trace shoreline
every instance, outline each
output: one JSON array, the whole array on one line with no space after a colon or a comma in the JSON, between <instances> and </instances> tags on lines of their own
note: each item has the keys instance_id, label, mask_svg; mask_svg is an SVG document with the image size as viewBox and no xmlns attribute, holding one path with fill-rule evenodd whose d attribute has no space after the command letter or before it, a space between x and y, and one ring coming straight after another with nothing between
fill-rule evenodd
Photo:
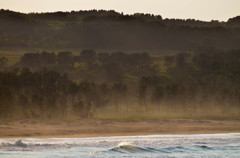
<instances>
[{"instance_id":1,"label":"shoreline","mask_svg":"<svg viewBox=\"0 0 240 158\"><path fill-rule=\"evenodd\" d=\"M140 120L136 121L122 120L82 120L70 122L54 122L32 121L16 121L12 122L0 123L0 139L15 138L80 138L120 136L132 136L155 135L174 135L197 134L217 134L236 133L240 133L240 119L175 119L160 119L156 120Z\"/></svg>"},{"instance_id":2,"label":"shoreline","mask_svg":"<svg viewBox=\"0 0 240 158\"><path fill-rule=\"evenodd\" d=\"M185 134L187 133L183 134L179 133L180 134L175 133L177 134L145 134L129 135L101 135L95 136L89 135L68 135L50 136L32 137L34 136L28 137L0 137L0 139L62 139L75 138L79 139L84 138L101 138L118 137L136 137L153 136L159 136L157 135L164 136L184 136L188 135L192 136L197 135L214 135L234 134L240 134L240 132L236 132L232 133L231 132L229 133L198 133L192 134L194 133Z\"/></svg>"}]
</instances>

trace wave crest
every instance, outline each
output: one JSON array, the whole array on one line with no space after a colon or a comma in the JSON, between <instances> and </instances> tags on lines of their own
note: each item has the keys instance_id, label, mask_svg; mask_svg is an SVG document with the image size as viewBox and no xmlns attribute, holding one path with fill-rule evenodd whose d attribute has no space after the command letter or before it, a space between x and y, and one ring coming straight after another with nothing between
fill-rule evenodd
<instances>
[{"instance_id":1,"label":"wave crest","mask_svg":"<svg viewBox=\"0 0 240 158\"><path fill-rule=\"evenodd\" d=\"M144 148L133 145L131 144L133 143L126 142L123 142L119 143L117 147L114 147L108 150L111 151L123 153L129 153L144 152L153 152L153 149L149 148Z\"/></svg>"},{"instance_id":2,"label":"wave crest","mask_svg":"<svg viewBox=\"0 0 240 158\"><path fill-rule=\"evenodd\" d=\"M16 140L16 141L12 143L6 142L8 143L1 143L1 146L6 147L17 147L26 148L28 145L27 144L22 142L22 139L18 139L20 140Z\"/></svg>"}]
</instances>

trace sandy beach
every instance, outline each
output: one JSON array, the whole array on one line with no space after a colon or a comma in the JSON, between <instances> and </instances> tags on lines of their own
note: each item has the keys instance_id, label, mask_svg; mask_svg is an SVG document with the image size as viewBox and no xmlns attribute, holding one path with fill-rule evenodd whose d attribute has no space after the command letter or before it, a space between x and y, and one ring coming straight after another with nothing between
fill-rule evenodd
<instances>
[{"instance_id":1,"label":"sandy beach","mask_svg":"<svg viewBox=\"0 0 240 158\"><path fill-rule=\"evenodd\" d=\"M151 120L131 121L123 120L119 121L105 120L84 120L72 122L56 123L50 123L35 121L20 121L5 123L0 123L0 138L38 138L61 137L94 137L111 136L142 135L165 134L193 134L228 133L240 133L240 120L238 119L231 120L225 119L200 119L162 119L160 120Z\"/></svg>"}]
</instances>

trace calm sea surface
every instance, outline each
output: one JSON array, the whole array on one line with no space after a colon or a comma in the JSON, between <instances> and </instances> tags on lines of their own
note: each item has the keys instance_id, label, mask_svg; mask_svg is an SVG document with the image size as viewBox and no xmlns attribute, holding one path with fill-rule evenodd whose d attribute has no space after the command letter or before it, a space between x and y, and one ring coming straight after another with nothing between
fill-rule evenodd
<instances>
[{"instance_id":1,"label":"calm sea surface","mask_svg":"<svg viewBox=\"0 0 240 158\"><path fill-rule=\"evenodd\" d=\"M138 136L105 137L91 138L62 138L40 139L0 139L0 158L66 158L81 158L96 157L103 158L122 157L126 158L130 157L143 158L161 157L168 158L173 157L188 158L193 157L200 158L240 158L240 133L233 133L231 134L211 134L189 135L160 135Z\"/></svg>"}]
</instances>

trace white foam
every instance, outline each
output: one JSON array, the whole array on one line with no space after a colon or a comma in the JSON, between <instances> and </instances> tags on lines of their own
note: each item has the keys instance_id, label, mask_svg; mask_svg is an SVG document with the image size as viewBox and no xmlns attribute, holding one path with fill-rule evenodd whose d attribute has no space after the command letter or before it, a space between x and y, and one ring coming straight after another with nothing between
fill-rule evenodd
<instances>
[{"instance_id":1,"label":"white foam","mask_svg":"<svg viewBox=\"0 0 240 158\"><path fill-rule=\"evenodd\" d=\"M133 143L131 142L120 142L118 145L118 147L123 146L133 145Z\"/></svg>"},{"instance_id":2,"label":"white foam","mask_svg":"<svg viewBox=\"0 0 240 158\"><path fill-rule=\"evenodd\" d=\"M211 134L203 135L205 134L197 135L160 135L138 136L131 136L109 137L87 138L61 138L39 139L33 139L35 138L27 139L0 139L0 150L17 150L15 151L24 150L35 150L33 151L42 150L61 149L77 147L88 147L107 148L124 146L129 145L134 145L144 147L144 146L149 147L169 147L183 145L189 146L197 144L200 142L212 146L224 144L231 142L232 144L236 144L236 143L240 145L240 133L233 134Z\"/></svg>"}]
</instances>

